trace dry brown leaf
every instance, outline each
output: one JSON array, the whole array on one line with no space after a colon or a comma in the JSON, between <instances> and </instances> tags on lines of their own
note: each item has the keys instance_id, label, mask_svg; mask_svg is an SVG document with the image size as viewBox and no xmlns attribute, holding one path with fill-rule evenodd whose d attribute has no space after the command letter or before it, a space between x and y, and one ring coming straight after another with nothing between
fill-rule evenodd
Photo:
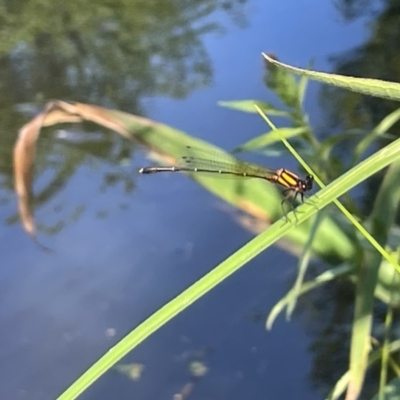
<instances>
[{"instance_id":1,"label":"dry brown leaf","mask_svg":"<svg viewBox=\"0 0 400 400\"><path fill-rule=\"evenodd\" d=\"M53 125L58 123L90 121L115 131L124 137L131 140L132 138L128 130L107 110L97 106L79 103L69 103L61 101L53 101L47 103L43 111L20 129L18 138L14 148L14 179L16 194L17 192L19 214L24 228L29 235L34 238L36 237L36 230L31 206L32 194L32 173L36 152L36 143L42 127ZM149 123L148 119L143 121Z\"/></svg>"}]
</instances>

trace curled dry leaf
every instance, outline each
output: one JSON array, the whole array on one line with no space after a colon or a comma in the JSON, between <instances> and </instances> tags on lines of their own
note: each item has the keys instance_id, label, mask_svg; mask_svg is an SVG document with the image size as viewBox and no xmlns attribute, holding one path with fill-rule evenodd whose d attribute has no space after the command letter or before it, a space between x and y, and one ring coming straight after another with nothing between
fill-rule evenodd
<instances>
[{"instance_id":1,"label":"curled dry leaf","mask_svg":"<svg viewBox=\"0 0 400 400\"><path fill-rule=\"evenodd\" d=\"M24 228L31 237L35 238L36 234L35 225L31 207L32 187L32 173L36 151L36 143L42 127L59 123L74 122L80 122L84 120L91 121L117 132L126 138L131 139L131 136L127 129L106 109L96 106L79 103L69 103L61 101L53 101L47 103L43 111L20 129L19 135L14 148L14 179L16 194L17 192L19 214Z\"/></svg>"}]
</instances>

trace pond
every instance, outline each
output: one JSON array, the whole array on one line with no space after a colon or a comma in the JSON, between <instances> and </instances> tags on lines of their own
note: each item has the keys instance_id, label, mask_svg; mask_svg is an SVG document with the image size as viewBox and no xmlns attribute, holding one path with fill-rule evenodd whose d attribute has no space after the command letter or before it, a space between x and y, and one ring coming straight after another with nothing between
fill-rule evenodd
<instances>
[{"instance_id":1,"label":"pond","mask_svg":"<svg viewBox=\"0 0 400 400\"><path fill-rule=\"evenodd\" d=\"M273 52L281 61L305 68L312 60L315 70L331 71L333 67L331 57L360 45L366 37L365 17L347 22L332 2L281 2L216 0L196 2L114 2L110 6L96 1L89 4L73 1L59 5L45 1L39 9L32 0L4 11L10 18L4 34L0 80L2 117L0 126L2 151L0 204L2 271L0 275L1 397L5 399L54 399L98 358L147 317L218 264L254 236L255 226L243 223L244 217L182 174L138 175L138 168L150 164L143 149L93 124L65 125L44 129L39 142L34 182L35 210L39 241L52 250L44 253L21 228L13 189L12 148L19 128L38 112L48 99L74 100L126 111L159 121L229 150L267 130L264 122L253 114L239 113L217 105L222 100L260 99L279 105L276 96L265 88L262 52ZM296 276L298 259L280 246L267 250L140 345L82 395L81 399L169 399L178 394L191 399L320 399L335 382L340 369L331 374L329 354L346 369L346 348L341 357L331 355L333 346L319 324L323 318L334 320L333 311L325 303L347 294L347 286L303 298L290 323L280 316L270 332L265 329L265 319L272 307L285 294ZM310 83L304 104L313 126L323 128L328 125L319 99L320 85ZM295 161L289 156L271 159L272 166L299 170ZM192 368L203 368L201 375L194 379ZM259 155L248 155L251 161L265 162ZM324 267L316 260L314 268ZM326 349L318 348L325 341Z\"/></svg>"}]
</instances>

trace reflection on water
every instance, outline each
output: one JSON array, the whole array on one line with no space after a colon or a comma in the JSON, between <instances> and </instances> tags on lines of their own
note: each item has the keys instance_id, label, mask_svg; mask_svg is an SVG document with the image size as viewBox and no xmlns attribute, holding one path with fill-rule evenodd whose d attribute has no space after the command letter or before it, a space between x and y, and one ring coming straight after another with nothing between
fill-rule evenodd
<instances>
[{"instance_id":1,"label":"reflection on water","mask_svg":"<svg viewBox=\"0 0 400 400\"><path fill-rule=\"evenodd\" d=\"M224 25L217 11L222 10L239 23L245 21L245 1L204 0L196 3L189 2L183 3L173 1L153 2L123 2L117 1L107 4L93 2L85 7L79 2L68 2L61 8L51 1L41 3L41 7L35 7L33 1L25 3L23 7L8 5L4 8L0 56L0 105L2 112L0 123L0 144L1 152L0 171L2 202L7 202L13 188L12 177L12 148L16 133L27 119L21 117L20 111L31 118L41 107L22 106L27 101L57 98L107 105L135 113L143 112L142 102L145 97L159 95L171 97L184 97L195 90L210 84L212 76L211 61L204 46L204 37L211 33L220 32ZM132 146L110 134L105 134L95 141L93 135L78 133L81 139L74 140L72 131L63 136L64 143L57 141L62 135L52 132L42 134L36 168L36 175L43 179L43 173L52 174L36 194L35 207L43 205L63 188L82 163L92 165L96 163L115 165L131 158ZM105 176L101 190L123 181L126 191L131 191L134 186L131 177L118 173ZM48 233L55 233L62 229L62 221L40 228ZM16 215L7 218L7 223L15 223Z\"/></svg>"},{"instance_id":2,"label":"reflection on water","mask_svg":"<svg viewBox=\"0 0 400 400\"><path fill-rule=\"evenodd\" d=\"M0 96L0 105L9 104L11 99L19 102L37 97L43 99L59 98L101 104L138 112L142 109L141 102L143 97L158 95L183 97L192 91L210 84L212 70L203 39L205 35L219 31L224 27L215 13L220 10L237 17L241 20L245 19L243 0L203 0L195 2L159 1L127 1L116 1L105 3L97 0L83 6L79 1L66 2L61 8L58 3L44 1L37 8L34 1L25 2L23 6L15 7L11 4L3 8L0 74L2 81Z\"/></svg>"}]
</instances>

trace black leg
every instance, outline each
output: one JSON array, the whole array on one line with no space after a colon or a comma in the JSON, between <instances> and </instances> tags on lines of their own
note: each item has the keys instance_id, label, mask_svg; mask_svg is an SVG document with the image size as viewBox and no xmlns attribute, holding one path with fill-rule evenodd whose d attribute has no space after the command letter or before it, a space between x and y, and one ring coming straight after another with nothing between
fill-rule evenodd
<instances>
[{"instance_id":1,"label":"black leg","mask_svg":"<svg viewBox=\"0 0 400 400\"><path fill-rule=\"evenodd\" d=\"M309 198L310 197L304 194L305 200L306 198L306 203L311 205L317 209L318 212L319 210L319 209L315 203L314 201L310 201ZM303 201L303 197L302 195L302 199ZM316 194L315 196L317 197Z\"/></svg>"},{"instance_id":2,"label":"black leg","mask_svg":"<svg viewBox=\"0 0 400 400\"><path fill-rule=\"evenodd\" d=\"M292 193L294 189L290 188L288 188L282 192L284 195L284 197L281 203L281 206L282 210L287 222L289 222L289 220L285 211L284 207L284 203L288 200ZM294 210L293 202L292 201L288 203L290 203L292 210ZM296 190L294 197L293 201L294 201L298 192ZM295 215L296 220L297 220L297 216Z\"/></svg>"}]
</instances>

